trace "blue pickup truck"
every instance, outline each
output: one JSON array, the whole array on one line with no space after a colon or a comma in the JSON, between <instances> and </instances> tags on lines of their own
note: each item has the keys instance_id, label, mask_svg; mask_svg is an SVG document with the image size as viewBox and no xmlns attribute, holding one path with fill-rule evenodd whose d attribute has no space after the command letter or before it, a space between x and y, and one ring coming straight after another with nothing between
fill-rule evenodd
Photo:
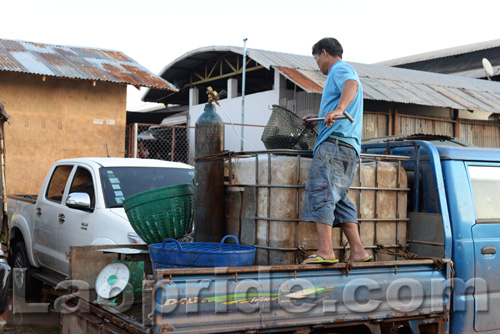
<instances>
[{"instance_id":1,"label":"blue pickup truck","mask_svg":"<svg viewBox=\"0 0 500 334\"><path fill-rule=\"evenodd\" d=\"M350 264L341 263L330 266L312 265L273 265L223 268L173 269L158 270L155 275L153 331L157 333L216 333L229 332L262 333L269 332L322 333L500 333L500 262L496 254L500 244L500 150L435 143L423 140L402 140L364 144L363 156L396 156L407 157L401 162L408 176L407 238L395 261ZM387 251L380 247L376 252Z\"/></svg>"}]
</instances>

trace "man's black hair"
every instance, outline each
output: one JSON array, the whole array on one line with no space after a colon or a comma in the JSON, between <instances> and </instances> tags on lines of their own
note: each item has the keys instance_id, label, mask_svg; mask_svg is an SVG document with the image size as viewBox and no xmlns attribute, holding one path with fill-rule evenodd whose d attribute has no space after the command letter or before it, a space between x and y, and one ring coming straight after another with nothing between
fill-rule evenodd
<instances>
[{"instance_id":1,"label":"man's black hair","mask_svg":"<svg viewBox=\"0 0 500 334\"><path fill-rule=\"evenodd\" d=\"M319 55L322 51L323 49L329 54L332 56L337 56L341 58L342 58L343 50L342 45L339 43L337 39L329 37L322 39L312 46L312 54L315 55Z\"/></svg>"}]
</instances>

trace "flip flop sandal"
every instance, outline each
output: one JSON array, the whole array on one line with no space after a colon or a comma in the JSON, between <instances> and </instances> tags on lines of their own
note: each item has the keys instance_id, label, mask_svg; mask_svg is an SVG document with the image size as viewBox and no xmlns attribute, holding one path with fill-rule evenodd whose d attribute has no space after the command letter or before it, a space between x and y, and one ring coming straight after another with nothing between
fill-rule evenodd
<instances>
[{"instance_id":1,"label":"flip flop sandal","mask_svg":"<svg viewBox=\"0 0 500 334\"><path fill-rule=\"evenodd\" d=\"M370 256L366 258L359 262L372 262L374 261L374 257L372 256Z\"/></svg>"},{"instance_id":2,"label":"flip flop sandal","mask_svg":"<svg viewBox=\"0 0 500 334\"><path fill-rule=\"evenodd\" d=\"M339 259L327 260L321 256L314 254L310 256L307 259L302 262L302 264L318 264L329 265L334 264L339 262Z\"/></svg>"}]
</instances>

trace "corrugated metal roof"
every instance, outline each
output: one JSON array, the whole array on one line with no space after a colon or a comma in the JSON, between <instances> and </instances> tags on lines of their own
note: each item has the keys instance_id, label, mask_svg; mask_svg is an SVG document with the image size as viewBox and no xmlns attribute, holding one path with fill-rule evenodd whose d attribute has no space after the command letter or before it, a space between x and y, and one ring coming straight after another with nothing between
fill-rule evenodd
<instances>
[{"instance_id":1,"label":"corrugated metal roof","mask_svg":"<svg viewBox=\"0 0 500 334\"><path fill-rule=\"evenodd\" d=\"M500 113L500 82L495 82L442 74L375 65L348 62L357 72L363 85L364 99L458 109L477 110ZM312 56L297 55L256 49L247 49L247 56L268 69L274 68L290 80L309 93L321 93L326 77L318 71L317 64ZM218 54L231 53L243 54L243 48L231 46L211 46L197 49L189 52L178 58L164 68L160 75L172 82L188 74L192 67L214 57ZM147 100L148 90L142 100Z\"/></svg>"},{"instance_id":2,"label":"corrugated metal roof","mask_svg":"<svg viewBox=\"0 0 500 334\"><path fill-rule=\"evenodd\" d=\"M479 68L477 69L473 69L465 71L452 73L454 74L453 75L464 77L473 78L477 78L475 79L482 78L487 78L488 74L486 72L484 68ZM493 66L494 71L494 75L498 75L500 71L500 67L498 66Z\"/></svg>"},{"instance_id":3,"label":"corrugated metal roof","mask_svg":"<svg viewBox=\"0 0 500 334\"><path fill-rule=\"evenodd\" d=\"M14 40L8 40L0 39L0 71L18 72L64 78L104 81L134 85L163 90L176 91L175 87L167 81L151 72L121 52L110 50L69 46L61 46Z\"/></svg>"},{"instance_id":4,"label":"corrugated metal roof","mask_svg":"<svg viewBox=\"0 0 500 334\"><path fill-rule=\"evenodd\" d=\"M363 85L365 99L397 102L458 109L473 110L481 110L491 112L500 113L500 83L484 80L475 79L443 74L366 64L350 63L358 73Z\"/></svg>"},{"instance_id":5,"label":"corrugated metal roof","mask_svg":"<svg viewBox=\"0 0 500 334\"><path fill-rule=\"evenodd\" d=\"M377 63L378 65L389 66L397 66L405 64L409 64L418 62L423 61L459 55L488 49L500 47L500 39L483 42L466 45L444 49L434 51L430 52L398 58Z\"/></svg>"}]
</instances>

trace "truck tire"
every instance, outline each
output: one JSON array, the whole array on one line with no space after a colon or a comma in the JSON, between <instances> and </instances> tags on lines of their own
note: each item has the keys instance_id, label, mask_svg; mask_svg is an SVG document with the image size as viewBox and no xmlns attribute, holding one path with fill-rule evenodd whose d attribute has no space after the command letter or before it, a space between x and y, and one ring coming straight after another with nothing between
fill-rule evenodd
<instances>
[{"instance_id":1,"label":"truck tire","mask_svg":"<svg viewBox=\"0 0 500 334\"><path fill-rule=\"evenodd\" d=\"M20 297L31 298L39 296L41 291L42 286L42 282L36 279L31 276L31 267L28 259L25 245L23 241L18 241L15 245L13 249L13 274L12 279L14 292ZM24 272L15 269L17 268L27 268Z\"/></svg>"}]
</instances>

